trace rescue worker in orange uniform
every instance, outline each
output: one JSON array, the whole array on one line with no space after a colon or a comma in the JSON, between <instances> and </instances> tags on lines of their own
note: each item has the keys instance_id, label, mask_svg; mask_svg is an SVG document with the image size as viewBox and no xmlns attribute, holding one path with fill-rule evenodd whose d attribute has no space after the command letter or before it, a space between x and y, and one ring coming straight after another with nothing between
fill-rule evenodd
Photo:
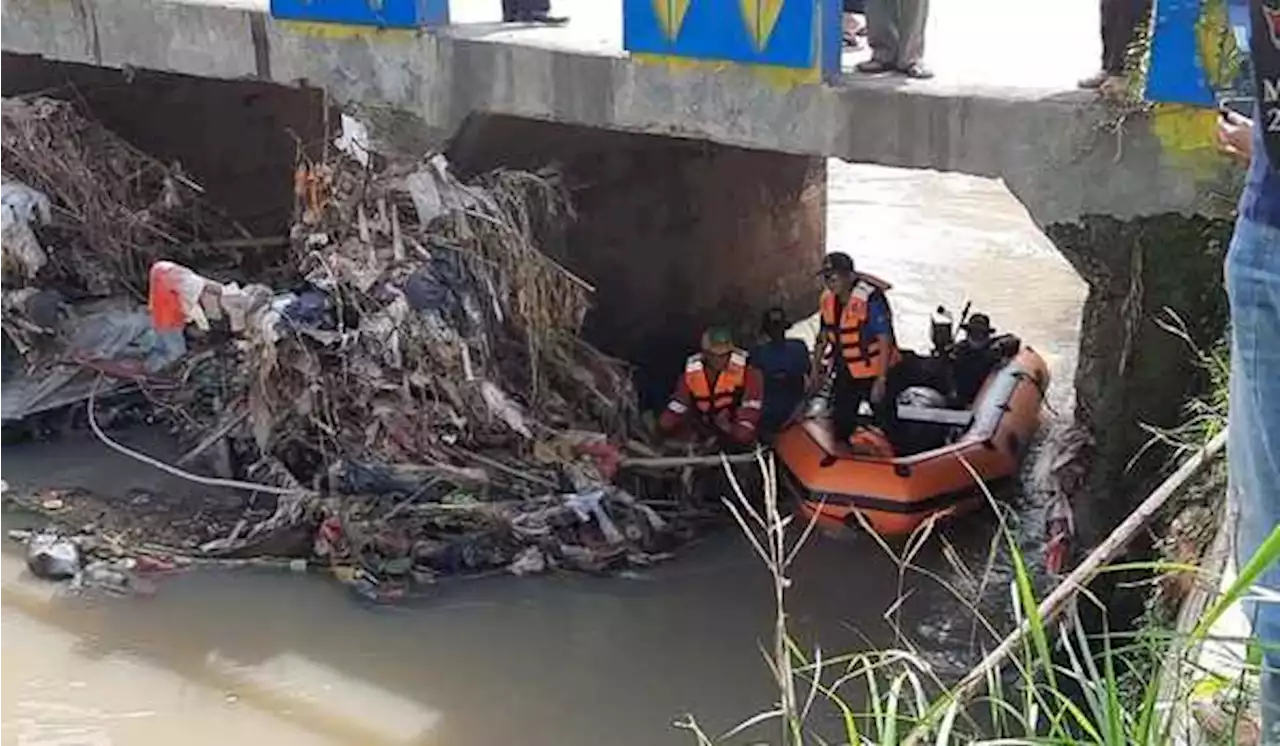
<instances>
[{"instance_id":1,"label":"rescue worker in orange uniform","mask_svg":"<svg viewBox=\"0 0 1280 746\"><path fill-rule=\"evenodd\" d=\"M834 371L834 383L832 400L834 435L843 442L850 438L859 422L859 409L864 401L871 405L876 425L891 438L896 414L896 404L890 375L901 359L892 326L891 312L884 294L890 287L888 283L873 276L856 272L852 257L840 252L833 252L826 256L821 270L825 288L820 297L821 330L814 348L813 370L820 370L829 353Z\"/></svg>"},{"instance_id":2,"label":"rescue worker in orange uniform","mask_svg":"<svg viewBox=\"0 0 1280 746\"><path fill-rule=\"evenodd\" d=\"M729 331L722 327L712 327L702 335L701 352L689 357L674 393L659 419L659 430L670 436L690 436L699 440L711 439L721 446L747 446L757 443L763 404L764 384L763 374L749 364L748 353L735 345Z\"/></svg>"}]
</instances>

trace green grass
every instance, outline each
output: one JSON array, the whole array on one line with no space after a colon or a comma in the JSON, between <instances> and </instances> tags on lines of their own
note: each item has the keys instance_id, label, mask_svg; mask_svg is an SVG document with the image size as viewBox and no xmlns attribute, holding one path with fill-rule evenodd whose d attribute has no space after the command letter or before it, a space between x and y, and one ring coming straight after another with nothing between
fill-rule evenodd
<instances>
[{"instance_id":1,"label":"green grass","mask_svg":"<svg viewBox=\"0 0 1280 746\"><path fill-rule=\"evenodd\" d=\"M1147 442L1130 460L1128 468L1132 469L1146 454L1163 449L1168 455L1168 462L1179 460L1210 441L1214 436L1226 428L1228 409L1230 368L1228 343L1225 338L1206 349L1192 337L1185 321L1173 310L1165 308L1165 318L1155 319L1156 325L1185 342L1191 355L1208 379L1205 395L1190 399L1183 406L1183 419L1175 428L1160 428L1144 423L1140 426L1151 435Z\"/></svg>"},{"instance_id":2,"label":"green grass","mask_svg":"<svg viewBox=\"0 0 1280 746\"><path fill-rule=\"evenodd\" d=\"M1125 631L1107 629L1104 603L1084 587L1052 624L1039 615L1036 585L1006 517L1008 509L995 501L974 473L1000 523L996 541L1005 548L1013 573L1009 589L1017 625L1027 624L1028 633L999 667L985 668L974 686L959 690L956 682L944 682L901 633L896 602L885 614L892 619L899 647L837 656L803 651L787 630L786 599L791 564L814 526L797 527L779 506L772 456L761 456L758 462L764 476L764 511L735 485L735 496L725 501L773 578L776 617L774 645L764 653L779 689L777 705L720 735L707 734L692 716L680 722L699 743L856 744L1100 744L1120 746L1173 746L1176 728L1188 722L1167 715L1171 708L1187 713L1190 700L1210 694L1240 703L1257 697L1243 677L1227 680L1198 666L1198 650L1212 639L1213 623L1244 596L1262 571L1280 557L1279 526L1228 588L1216 595L1194 628L1179 635L1169 619L1148 619L1141 629ZM1209 381L1206 394L1185 404L1183 424L1173 429L1146 428L1152 437L1131 463L1150 453L1168 453L1167 467L1199 450L1226 428L1229 367L1225 340L1205 350L1193 340L1181 318L1169 310L1157 324L1185 341ZM927 523L898 550L869 531L869 535L898 565L900 595L909 572L941 584L991 640L1000 639L996 623L984 617L977 603L942 576L913 562L926 542L938 539L962 586L983 591L998 546L994 543L983 572L972 573L931 523ZM1218 588L1220 579L1207 569L1184 561L1117 562L1098 571L1145 575L1151 582L1170 574L1189 574L1202 586ZM1102 610L1103 630L1090 632L1080 613L1090 605ZM1247 640L1245 670L1257 670L1257 640ZM816 725L812 714L820 705L837 715ZM761 734L771 727L773 739Z\"/></svg>"},{"instance_id":3,"label":"green grass","mask_svg":"<svg viewBox=\"0 0 1280 746\"><path fill-rule=\"evenodd\" d=\"M1205 678L1194 662L1199 645L1209 639L1213 621L1244 594L1263 567L1280 557L1280 526L1189 634L1088 631L1079 612L1085 604L1102 604L1084 588L1057 621L1050 623L1037 613L1038 599L1030 572L1001 513L1000 536L1012 558L1011 592L1019 624L1026 621L1030 632L998 669L987 670L977 688L960 691L937 677L927 662L908 646L833 657L804 652L787 632L785 594L790 585L789 566L813 527L791 527L792 518L779 510L771 457L760 458L765 480L765 510L759 511L740 491L728 505L773 577L777 610L774 646L764 654L779 686L778 706L747 719L724 734L708 734L692 716L677 724L691 732L698 743L857 744L1101 744L1120 746L1166 746L1174 743L1174 722L1164 714L1170 702L1186 700L1196 682ZM1152 562L1119 565L1103 571L1193 572L1209 582L1217 582L1200 568ZM899 555L882 543L906 573L920 541L913 539ZM837 713L835 734L830 719L815 724L812 714L819 703ZM1237 688L1238 697L1250 697L1241 680L1225 683ZM1162 662L1167 676L1152 668ZM1180 684L1169 690L1167 680Z\"/></svg>"}]
</instances>

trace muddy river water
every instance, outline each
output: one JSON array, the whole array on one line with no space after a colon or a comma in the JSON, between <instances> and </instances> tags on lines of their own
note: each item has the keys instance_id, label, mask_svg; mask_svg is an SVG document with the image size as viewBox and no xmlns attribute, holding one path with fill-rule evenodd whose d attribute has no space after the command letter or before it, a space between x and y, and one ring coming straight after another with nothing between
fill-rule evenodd
<instances>
[{"instance_id":1,"label":"muddy river water","mask_svg":"<svg viewBox=\"0 0 1280 746\"><path fill-rule=\"evenodd\" d=\"M694 743L671 722L689 712L715 733L770 705L770 674L758 650L770 633L770 601L765 573L741 538L726 530L681 553L678 559L647 572L609 579L573 576L526 579L502 578L441 587L437 597L400 608L369 608L323 577L275 572L195 573L165 583L154 597L143 599L64 598L28 576L12 545L2 555L3 700L0 742L23 746L293 744L640 745ZM957 176L831 163L828 247L853 253L861 267L891 279L900 338L908 345L926 345L928 312L940 301L957 311L967 301L1047 354L1055 380L1050 399L1060 411L1068 405L1083 284L1032 225L1021 208L998 183ZM794 574L793 623L801 639L830 653L893 642L883 615L900 592L895 567L875 545L815 541L804 550ZM153 489L185 489L89 441L5 447L4 476L11 484L90 485L121 490L143 482ZM937 666L964 668L975 638L957 602L930 580L909 577L910 600L901 610L902 629L921 643ZM990 521L973 516L947 531L962 557L980 565L991 533ZM1034 501L1023 501L1027 526L1036 526ZM132 436L151 451L164 447L144 433ZM943 560L927 555L922 561L949 572Z\"/></svg>"}]
</instances>

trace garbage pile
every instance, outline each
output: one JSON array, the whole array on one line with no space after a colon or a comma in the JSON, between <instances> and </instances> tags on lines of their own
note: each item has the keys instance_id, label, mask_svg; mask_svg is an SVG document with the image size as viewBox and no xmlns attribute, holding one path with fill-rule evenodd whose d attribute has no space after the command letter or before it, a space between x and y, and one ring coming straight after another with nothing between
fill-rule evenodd
<instances>
[{"instance_id":1,"label":"garbage pile","mask_svg":"<svg viewBox=\"0 0 1280 746\"><path fill-rule=\"evenodd\" d=\"M318 163L300 156L295 178L295 211L288 249L256 278L220 271L218 251L191 249L206 211L181 211L195 184L79 120L65 104L5 102L5 184L12 161L20 183L51 198L22 213L38 223L46 213L70 218L52 243L46 226L35 229L45 247L45 262L14 254L15 272L40 264L25 276L65 285L75 294L144 290L149 305L107 325L121 338L108 354L130 356L155 385L144 386L157 414L200 450L223 442L235 479L264 485L226 536L167 540L170 560L245 557L287 532L311 532L310 556L367 597L390 600L443 577L505 571L523 574L558 568L598 571L661 560L682 532L676 501L648 504L615 483L624 448L637 448L638 412L629 370L578 337L594 288L540 250L573 220L573 208L557 173L497 170L463 184L439 154L411 164L386 163L344 138L335 157Z\"/></svg>"},{"instance_id":2,"label":"garbage pile","mask_svg":"<svg viewBox=\"0 0 1280 746\"><path fill-rule=\"evenodd\" d=\"M537 250L538 230L549 231L572 216L566 197L554 175L496 171L466 186L451 175L441 155L413 168L370 175L353 160L299 172L301 218L294 227L293 260L304 283L298 293L275 294L253 286L238 293L251 299L235 312L245 316L240 377L245 388L257 448L280 455L287 442L297 446L285 462L327 464L339 457L380 462L477 465L471 454L489 450L507 467L494 474L508 489L523 490L539 483L523 475L538 466L530 459L534 444L565 428L593 430L625 441L637 413L628 369L584 344L578 334L592 289Z\"/></svg>"}]
</instances>

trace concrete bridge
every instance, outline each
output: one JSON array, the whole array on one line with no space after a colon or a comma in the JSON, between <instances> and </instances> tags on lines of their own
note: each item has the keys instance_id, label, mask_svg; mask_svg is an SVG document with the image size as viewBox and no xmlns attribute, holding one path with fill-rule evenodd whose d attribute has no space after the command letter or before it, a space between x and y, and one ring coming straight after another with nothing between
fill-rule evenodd
<instances>
[{"instance_id":1,"label":"concrete bridge","mask_svg":"<svg viewBox=\"0 0 1280 746\"><path fill-rule=\"evenodd\" d=\"M574 19L567 27L512 29L495 24L498 1L453 0L454 25L435 32L358 30L275 21L266 15L264 0L226 0L220 3L141 0L6 0L3 12L3 51L112 68L135 68L230 80L254 80L321 87L337 100L411 114L436 137L449 137L474 113L496 114L617 131L696 139L745 148L903 167L955 171L1003 179L1041 226L1095 214L1125 217L1192 209L1196 188L1188 173L1141 124L1128 126L1122 138L1104 131L1114 117L1071 83L1098 65L1097 9L1084 2L1079 9L1033 8L1016 0L979 0L963 4L936 3L929 35L930 58L941 75L931 82L849 76L837 86L791 85L734 64L674 67L640 63L621 52L622 0L559 0L555 8Z\"/></svg>"},{"instance_id":2,"label":"concrete bridge","mask_svg":"<svg viewBox=\"0 0 1280 746\"><path fill-rule=\"evenodd\" d=\"M929 82L845 75L833 85L798 84L784 74L726 63L654 63L622 52L621 0L557 0L553 9L574 19L566 28L522 28L498 24L498 0L452 0L453 26L430 31L382 30L273 20L261 0L4 0L2 32L6 96L71 82L101 84L107 93L87 95L108 125L162 157L180 158L236 215L288 214L295 145L283 128L315 143L326 136L318 114L329 101L359 112L383 147L412 152L447 146L454 165L464 170L559 161L578 189L579 219L559 258L597 284L599 301L588 325L616 354L678 361L690 331L714 317L750 318L766 303L783 303L799 314L813 311L814 271L824 248L825 157L892 166L953 171L1001 179L1089 283L1076 385L1077 415L1099 438L1098 496L1117 488L1138 437L1137 420L1168 424L1188 386L1186 350L1146 320L1165 303L1205 319L1215 319L1221 227L1193 218L1224 174L1212 150L1213 113L1119 111L1074 88L1074 80L1093 71L1099 57L1096 5L995 0L934 4L926 57L939 74Z\"/></svg>"}]
</instances>

